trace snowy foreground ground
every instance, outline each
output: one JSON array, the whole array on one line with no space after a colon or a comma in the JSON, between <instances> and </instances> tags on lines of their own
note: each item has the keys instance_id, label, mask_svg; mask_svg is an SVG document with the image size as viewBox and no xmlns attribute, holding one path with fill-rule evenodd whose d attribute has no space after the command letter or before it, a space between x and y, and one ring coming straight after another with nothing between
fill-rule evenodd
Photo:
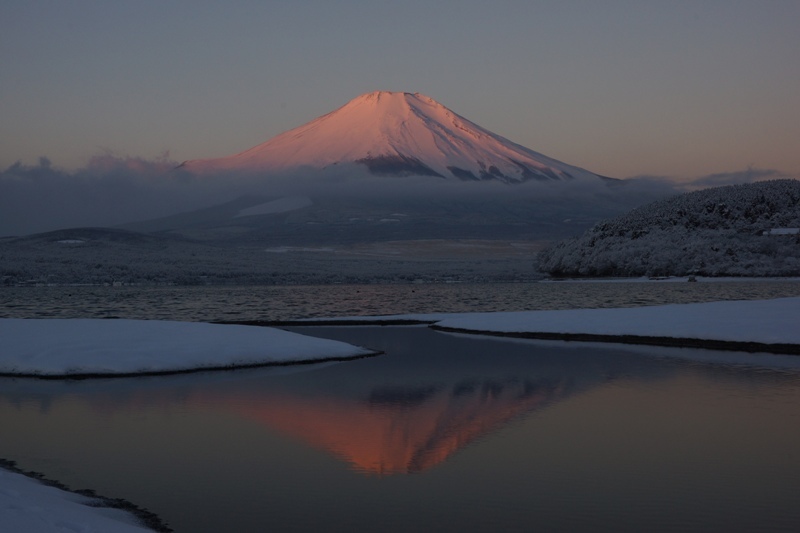
<instances>
[{"instance_id":1,"label":"snowy foreground ground","mask_svg":"<svg viewBox=\"0 0 800 533\"><path fill-rule=\"evenodd\" d=\"M370 354L368 350L339 342L318 339L274 329L245 326L152 321L75 319L55 320L0 319L0 372L48 376L102 375L168 372L286 362L348 358ZM597 337L607 341L668 338L775 346L787 354L800 347L800 297L760 301L735 301L614 309L589 309L500 313L424 314L342 318L334 321L347 324L405 321L425 322L446 330L482 334L510 334L516 336L550 335ZM100 531L112 533L148 530L125 511L86 505L92 498L51 487L0 466L0 525L4 530L25 532ZM774 357L800 361L798 356L759 356ZM757 357L749 354L740 354L743 359ZM324 322L310 319L304 323Z\"/></svg>"},{"instance_id":2,"label":"snowy foreground ground","mask_svg":"<svg viewBox=\"0 0 800 533\"><path fill-rule=\"evenodd\" d=\"M272 328L168 321L79 319L0 319L0 374L74 377L166 373L198 370L350 358L367 355L373 352L346 343L315 338Z\"/></svg>"},{"instance_id":3,"label":"snowy foreground ground","mask_svg":"<svg viewBox=\"0 0 800 533\"><path fill-rule=\"evenodd\" d=\"M66 491L54 486L49 486L36 479L0 467L0 529L5 532L33 533L72 532L142 533L154 531L140 524L134 515L124 510L105 507L101 499Z\"/></svg>"}]
</instances>

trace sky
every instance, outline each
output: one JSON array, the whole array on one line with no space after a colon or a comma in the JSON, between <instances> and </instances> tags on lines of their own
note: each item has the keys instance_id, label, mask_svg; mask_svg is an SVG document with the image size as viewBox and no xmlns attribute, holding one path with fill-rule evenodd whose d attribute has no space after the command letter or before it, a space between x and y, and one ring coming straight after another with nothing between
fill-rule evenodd
<instances>
[{"instance_id":1,"label":"sky","mask_svg":"<svg viewBox=\"0 0 800 533\"><path fill-rule=\"evenodd\" d=\"M44 155L58 169L79 170L98 154L178 161L232 155L337 108L362 93L378 90L421 92L476 123L542 154L612 177L654 176L683 179L762 171L800 177L800 3L796 0L538 1L283 1L139 0L135 2L3 0L0 15L0 171L16 162L34 166Z\"/></svg>"}]
</instances>

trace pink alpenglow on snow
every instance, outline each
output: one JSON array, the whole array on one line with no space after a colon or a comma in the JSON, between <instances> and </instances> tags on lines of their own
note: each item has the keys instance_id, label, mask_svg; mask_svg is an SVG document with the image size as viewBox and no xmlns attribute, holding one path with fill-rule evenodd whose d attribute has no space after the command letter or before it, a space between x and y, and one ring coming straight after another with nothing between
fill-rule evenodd
<instances>
[{"instance_id":1,"label":"pink alpenglow on snow","mask_svg":"<svg viewBox=\"0 0 800 533\"><path fill-rule=\"evenodd\" d=\"M586 170L550 158L506 139L466 119L429 97L416 93L378 91L359 96L336 110L236 155L214 159L201 159L184 162L181 166L190 172L203 173L230 171L270 174L300 169L324 169L337 165L355 164L365 167L371 174L400 176L415 175L464 180L495 181L514 183L531 180L548 181L583 179L598 181L598 176Z\"/></svg>"},{"instance_id":2,"label":"pink alpenglow on snow","mask_svg":"<svg viewBox=\"0 0 800 533\"><path fill-rule=\"evenodd\" d=\"M187 371L353 358L369 355L375 352L342 342L315 338L272 328L249 326L166 321L79 319L0 319L0 374L13 375L63 376L170 373Z\"/></svg>"}]
</instances>

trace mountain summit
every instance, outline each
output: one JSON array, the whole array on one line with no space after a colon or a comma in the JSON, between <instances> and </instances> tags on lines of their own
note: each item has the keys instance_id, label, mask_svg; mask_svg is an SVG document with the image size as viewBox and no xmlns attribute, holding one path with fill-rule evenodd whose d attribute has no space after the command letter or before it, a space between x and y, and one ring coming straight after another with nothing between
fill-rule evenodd
<instances>
[{"instance_id":1,"label":"mountain summit","mask_svg":"<svg viewBox=\"0 0 800 533\"><path fill-rule=\"evenodd\" d=\"M531 180L551 181L587 178L598 179L597 175L583 169L552 159L495 134L466 119L429 97L416 93L378 91L361 95L336 110L236 155L214 159L203 159L184 162L180 167L199 173L226 171L270 173L291 171L295 169L324 169L332 165L351 164L361 165L374 175L401 176L417 175L460 180L497 180L507 183L519 183Z\"/></svg>"}]
</instances>

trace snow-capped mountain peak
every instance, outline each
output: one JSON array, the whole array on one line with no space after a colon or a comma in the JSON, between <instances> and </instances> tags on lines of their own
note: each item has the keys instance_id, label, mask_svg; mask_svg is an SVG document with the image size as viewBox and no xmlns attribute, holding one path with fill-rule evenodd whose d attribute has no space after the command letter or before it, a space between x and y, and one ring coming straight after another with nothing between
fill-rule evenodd
<instances>
[{"instance_id":1,"label":"snow-capped mountain peak","mask_svg":"<svg viewBox=\"0 0 800 533\"><path fill-rule=\"evenodd\" d=\"M497 180L509 183L516 183L531 180L557 180L579 178L598 179L595 174L550 158L514 143L481 127L452 111L432 98L416 93L377 91L360 95L338 109L243 152L229 157L188 161L182 167L194 172L237 171L268 173L283 172L298 168L324 168L334 165L351 163L365 166L373 175L421 175L448 179L475 180Z\"/></svg>"}]
</instances>

